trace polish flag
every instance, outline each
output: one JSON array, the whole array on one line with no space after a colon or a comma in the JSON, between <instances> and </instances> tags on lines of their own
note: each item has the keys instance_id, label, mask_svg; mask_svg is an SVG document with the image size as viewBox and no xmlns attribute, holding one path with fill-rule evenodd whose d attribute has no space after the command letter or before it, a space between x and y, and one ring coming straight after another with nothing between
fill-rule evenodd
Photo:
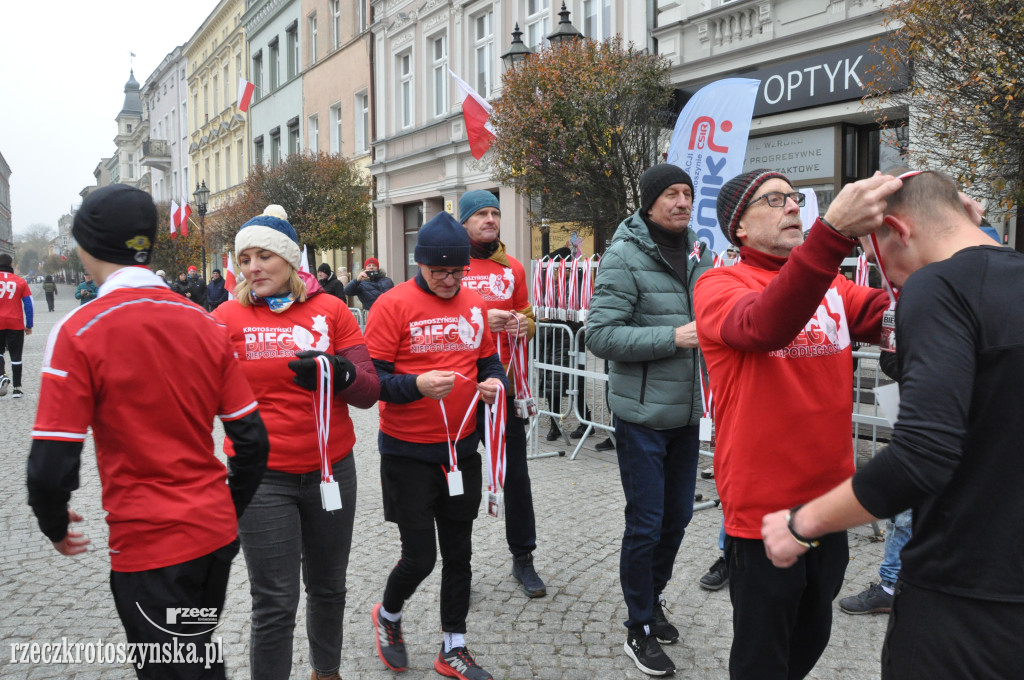
<instances>
[{"instance_id":1,"label":"polish flag","mask_svg":"<svg viewBox=\"0 0 1024 680\"><path fill-rule=\"evenodd\" d=\"M180 210L180 217L178 224L182 236L187 237L188 235L188 220L192 212L187 200L183 200L183 204Z\"/></svg>"},{"instance_id":2,"label":"polish flag","mask_svg":"<svg viewBox=\"0 0 1024 680\"><path fill-rule=\"evenodd\" d=\"M449 72L455 81L463 97L463 112L472 156L478 160L487 152L496 136L495 130L488 120L493 110L490 104L474 90L471 86L456 75L449 68Z\"/></svg>"},{"instance_id":3,"label":"polish flag","mask_svg":"<svg viewBox=\"0 0 1024 680\"><path fill-rule=\"evenodd\" d=\"M307 247L308 246L304 245L302 250L300 264L300 271L310 274L309 268L307 254Z\"/></svg>"},{"instance_id":4,"label":"polish flag","mask_svg":"<svg viewBox=\"0 0 1024 680\"><path fill-rule=\"evenodd\" d=\"M180 217L178 204L172 200L170 206L170 232L172 240L177 236L178 224Z\"/></svg>"},{"instance_id":5,"label":"polish flag","mask_svg":"<svg viewBox=\"0 0 1024 680\"><path fill-rule=\"evenodd\" d=\"M234 264L233 253L227 253L225 256L224 274L225 284L225 288L228 293L228 300L234 299L233 292L237 284L234 269Z\"/></svg>"},{"instance_id":6,"label":"polish flag","mask_svg":"<svg viewBox=\"0 0 1024 680\"><path fill-rule=\"evenodd\" d=\"M237 103L238 107L243 113L248 111L254 92L254 84L248 81L244 77L240 77L238 86Z\"/></svg>"}]
</instances>

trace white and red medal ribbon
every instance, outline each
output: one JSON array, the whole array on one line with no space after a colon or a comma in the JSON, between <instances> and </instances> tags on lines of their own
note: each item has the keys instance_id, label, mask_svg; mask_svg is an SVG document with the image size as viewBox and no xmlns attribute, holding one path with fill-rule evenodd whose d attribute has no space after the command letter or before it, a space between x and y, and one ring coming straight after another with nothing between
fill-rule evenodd
<instances>
[{"instance_id":1,"label":"white and red medal ribbon","mask_svg":"<svg viewBox=\"0 0 1024 680\"><path fill-rule=\"evenodd\" d=\"M598 256L594 254L593 258L583 259L582 264L581 290L579 306L580 311L578 320L582 323L585 323L590 306L593 293L593 274L596 269L596 261Z\"/></svg>"},{"instance_id":2,"label":"white and red medal ribbon","mask_svg":"<svg viewBox=\"0 0 1024 680\"><path fill-rule=\"evenodd\" d=\"M479 396L479 392L475 392L453 439L448 426L448 421L443 399L438 399L445 427L449 454L449 470L442 468L447 480L450 496L457 496L464 493L461 470L458 469L458 460L456 444L468 420L474 413ZM474 382L460 373L456 373L456 376Z\"/></svg>"},{"instance_id":3,"label":"white and red medal ribbon","mask_svg":"<svg viewBox=\"0 0 1024 680\"><path fill-rule=\"evenodd\" d=\"M553 259L549 259L546 266L545 289L545 300L544 304L547 318L553 318L555 315L555 308L557 304L555 284L557 262Z\"/></svg>"},{"instance_id":4,"label":"white and red medal ribbon","mask_svg":"<svg viewBox=\"0 0 1024 680\"><path fill-rule=\"evenodd\" d=\"M882 257L879 251L879 247L876 233L872 232L869 237L875 254L875 258L879 268L881 275L883 286L887 292L890 298L890 308L894 308L899 296L899 291L893 288L885 269L885 265Z\"/></svg>"},{"instance_id":5,"label":"white and red medal ribbon","mask_svg":"<svg viewBox=\"0 0 1024 680\"><path fill-rule=\"evenodd\" d=\"M542 318L546 316L545 308L545 303L543 293L543 261L537 260L533 269L532 302L536 310L537 318Z\"/></svg>"},{"instance_id":6,"label":"white and red medal ribbon","mask_svg":"<svg viewBox=\"0 0 1024 680\"><path fill-rule=\"evenodd\" d=\"M704 372L698 367L698 372L700 380L702 406L703 408L703 415L700 420L699 433L699 440L711 442L713 431L713 397L712 392L705 378Z\"/></svg>"},{"instance_id":7,"label":"white and red medal ribbon","mask_svg":"<svg viewBox=\"0 0 1024 680\"><path fill-rule=\"evenodd\" d=\"M341 510L342 505L339 485L334 479L329 454L330 421L333 404L333 375L332 364L326 356L321 355L316 357L317 367L317 386L313 393L313 407L315 419L321 469L321 495L323 508L327 511Z\"/></svg>"},{"instance_id":8,"label":"white and red medal ribbon","mask_svg":"<svg viewBox=\"0 0 1024 680\"><path fill-rule=\"evenodd\" d=\"M857 285L865 286L869 286L869 264L865 253L862 253L857 259L854 281Z\"/></svg>"},{"instance_id":9,"label":"white and red medal ribbon","mask_svg":"<svg viewBox=\"0 0 1024 680\"><path fill-rule=\"evenodd\" d=\"M580 291L577 283L579 279L576 274L579 266L580 258L573 259L569 267L569 274L567 282L567 292L565 305L567 312L567 318L574 321L577 319L579 307L579 295Z\"/></svg>"},{"instance_id":10,"label":"white and red medal ribbon","mask_svg":"<svg viewBox=\"0 0 1024 680\"><path fill-rule=\"evenodd\" d=\"M566 320L566 300L568 280L566 274L566 259L564 258L558 262L558 279L556 283L558 296L556 304L557 316L559 320Z\"/></svg>"},{"instance_id":11,"label":"white and red medal ribbon","mask_svg":"<svg viewBox=\"0 0 1024 680\"><path fill-rule=\"evenodd\" d=\"M724 258L721 254L715 253L713 259L713 268L720 267L724 265Z\"/></svg>"},{"instance_id":12,"label":"white and red medal ribbon","mask_svg":"<svg viewBox=\"0 0 1024 680\"><path fill-rule=\"evenodd\" d=\"M500 492L504 484L506 460L506 447L505 442L506 434L507 396L504 385L499 384L498 390L494 404L485 404L485 449L488 459L488 491L492 493Z\"/></svg>"}]
</instances>

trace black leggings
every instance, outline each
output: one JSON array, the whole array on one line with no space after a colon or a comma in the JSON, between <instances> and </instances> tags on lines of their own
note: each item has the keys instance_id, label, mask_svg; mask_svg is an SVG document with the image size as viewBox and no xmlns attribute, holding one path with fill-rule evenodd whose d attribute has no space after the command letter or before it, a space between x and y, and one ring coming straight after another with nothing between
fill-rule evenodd
<instances>
[{"instance_id":1,"label":"black leggings","mask_svg":"<svg viewBox=\"0 0 1024 680\"><path fill-rule=\"evenodd\" d=\"M0 374L5 374L4 352L9 351L11 358L13 387L21 388L22 368L22 352L25 334L24 330L0 329Z\"/></svg>"}]
</instances>

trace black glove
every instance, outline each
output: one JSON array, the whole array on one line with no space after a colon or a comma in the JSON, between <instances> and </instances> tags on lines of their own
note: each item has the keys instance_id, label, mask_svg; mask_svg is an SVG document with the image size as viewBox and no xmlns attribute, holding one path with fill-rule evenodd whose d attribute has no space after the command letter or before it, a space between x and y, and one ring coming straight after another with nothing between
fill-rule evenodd
<instances>
[{"instance_id":1,"label":"black glove","mask_svg":"<svg viewBox=\"0 0 1024 680\"><path fill-rule=\"evenodd\" d=\"M287 366L296 374L292 381L301 388L313 391L317 389L317 357L324 356L331 362L333 374L333 391L336 393L344 389L353 383L356 377L356 370L354 364L349 360L342 356L311 350L296 353L297 359L290 361Z\"/></svg>"}]
</instances>

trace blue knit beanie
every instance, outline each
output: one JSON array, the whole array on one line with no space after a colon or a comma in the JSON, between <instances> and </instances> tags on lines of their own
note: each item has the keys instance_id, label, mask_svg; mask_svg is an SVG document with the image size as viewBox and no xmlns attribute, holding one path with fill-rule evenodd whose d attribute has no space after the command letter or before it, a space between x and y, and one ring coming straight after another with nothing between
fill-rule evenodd
<instances>
[{"instance_id":1,"label":"blue knit beanie","mask_svg":"<svg viewBox=\"0 0 1024 680\"><path fill-rule=\"evenodd\" d=\"M249 220L243 225L236 236L235 243L235 255L237 259L244 250L255 247L270 251L285 259L297 271L300 267L300 252L297 235L294 229L287 220L264 213Z\"/></svg>"},{"instance_id":2,"label":"blue knit beanie","mask_svg":"<svg viewBox=\"0 0 1024 680\"><path fill-rule=\"evenodd\" d=\"M414 255L417 263L432 266L448 267L467 266L470 260L470 240L465 228L446 212L442 211L419 229Z\"/></svg>"},{"instance_id":3,"label":"blue knit beanie","mask_svg":"<svg viewBox=\"0 0 1024 680\"><path fill-rule=\"evenodd\" d=\"M464 224L473 214L486 207L494 207L500 211L500 204L496 196L489 191L483 190L474 190L463 194L459 201L459 221Z\"/></svg>"}]
</instances>

